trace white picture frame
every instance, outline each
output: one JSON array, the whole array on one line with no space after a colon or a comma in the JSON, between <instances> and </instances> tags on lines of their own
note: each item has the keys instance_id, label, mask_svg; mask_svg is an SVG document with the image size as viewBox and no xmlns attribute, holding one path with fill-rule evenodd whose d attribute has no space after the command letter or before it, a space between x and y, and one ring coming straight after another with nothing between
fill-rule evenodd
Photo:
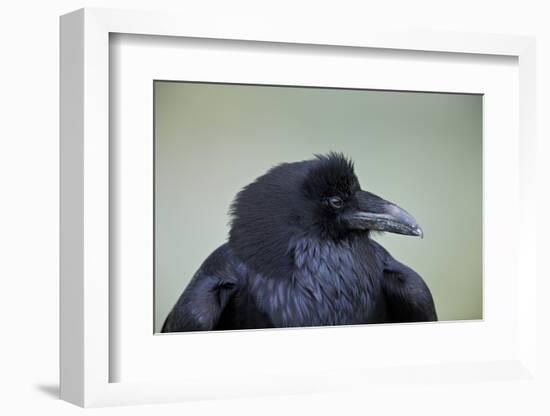
<instances>
[{"instance_id":1,"label":"white picture frame","mask_svg":"<svg viewBox=\"0 0 550 416\"><path fill-rule=\"evenodd\" d=\"M304 32L298 29L284 28L244 19L240 22L216 21L207 27L186 15L100 9L81 9L61 18L61 383L60 398L82 406L98 406L187 400L197 398L251 396L258 394L316 392L393 382L394 378L430 383L438 380L479 382L488 379L523 380L536 378L536 305L535 301L536 275L534 256L536 241L534 182L535 47L534 38L502 35L447 33L371 31L330 33L324 30ZM109 249L113 234L112 201L118 188L110 186L114 170L110 144L110 114L109 35L115 33L192 38L218 39L293 44L435 52L445 54L503 55L517 58L519 71L519 143L517 157L517 209L522 222L517 230L517 263L523 272L518 283L515 346L496 360L482 359L456 363L443 360L438 364L421 360L401 370L386 366L379 368L371 364L352 370L348 366L319 368L329 376L322 378L316 371L292 373L283 368L278 375L272 372L253 380L242 377L229 386L223 376L218 383L197 372L182 380L173 381L152 376L150 381L113 381L111 368L119 358L112 345L111 313L116 309L109 277L116 261ZM304 343L326 335L326 331L291 330ZM232 333L232 343L246 336L248 341L262 337L259 332Z\"/></svg>"}]
</instances>

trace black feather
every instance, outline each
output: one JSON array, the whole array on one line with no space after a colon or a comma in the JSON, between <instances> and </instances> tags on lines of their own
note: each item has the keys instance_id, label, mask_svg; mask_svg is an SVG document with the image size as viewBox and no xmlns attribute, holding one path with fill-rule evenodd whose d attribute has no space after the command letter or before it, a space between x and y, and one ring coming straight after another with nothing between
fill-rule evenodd
<instances>
[{"instance_id":1,"label":"black feather","mask_svg":"<svg viewBox=\"0 0 550 416\"><path fill-rule=\"evenodd\" d=\"M326 204L327 198L338 197L349 207L354 207L354 193L361 189L352 162L340 153L329 153L310 160L281 164L271 169L239 192L230 209L232 221L229 239L206 260L183 293L165 321L162 332L203 330L332 325L433 320L437 319L431 295L423 280L412 270L393 259L389 253L370 238L368 230L359 231L348 229L337 212Z\"/></svg>"}]
</instances>

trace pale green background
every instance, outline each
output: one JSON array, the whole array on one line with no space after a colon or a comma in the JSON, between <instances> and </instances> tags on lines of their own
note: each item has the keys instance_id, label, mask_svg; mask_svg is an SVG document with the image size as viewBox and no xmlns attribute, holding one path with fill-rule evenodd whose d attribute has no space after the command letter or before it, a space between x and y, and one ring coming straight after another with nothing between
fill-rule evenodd
<instances>
[{"instance_id":1,"label":"pale green background","mask_svg":"<svg viewBox=\"0 0 550 416\"><path fill-rule=\"evenodd\" d=\"M340 151L353 158L362 187L400 205L414 215L424 230L424 239L388 234L375 237L399 260L410 266L423 276L430 288L441 320L482 319L482 96L474 95L306 88L168 82L155 81L155 199L156 205L155 264L155 331L159 330L167 314L203 260L217 247L226 241L228 230L228 208L235 194L243 187L277 163L311 158L314 153Z\"/></svg>"}]
</instances>

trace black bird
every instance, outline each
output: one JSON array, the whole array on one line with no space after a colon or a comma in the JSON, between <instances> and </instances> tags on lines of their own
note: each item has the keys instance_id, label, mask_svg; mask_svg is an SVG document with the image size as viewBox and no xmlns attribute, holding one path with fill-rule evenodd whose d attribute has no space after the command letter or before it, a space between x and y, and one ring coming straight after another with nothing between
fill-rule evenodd
<instances>
[{"instance_id":1,"label":"black bird","mask_svg":"<svg viewBox=\"0 0 550 416\"><path fill-rule=\"evenodd\" d=\"M213 252L200 267L164 322L162 332L358 324L398 322L435 321L437 317L431 293L422 278L410 268L394 259L382 246L371 239L371 231L383 231L423 237L423 232L412 216L396 205L361 189L351 161L341 154L331 153L310 160L280 164L238 192L231 208L232 223L228 241Z\"/></svg>"}]
</instances>

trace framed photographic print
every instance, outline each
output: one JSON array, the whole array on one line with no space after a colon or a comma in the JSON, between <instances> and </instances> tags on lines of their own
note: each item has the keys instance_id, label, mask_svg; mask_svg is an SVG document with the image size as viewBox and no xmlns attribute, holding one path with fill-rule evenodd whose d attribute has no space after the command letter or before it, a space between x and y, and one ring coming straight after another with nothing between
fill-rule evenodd
<instances>
[{"instance_id":1,"label":"framed photographic print","mask_svg":"<svg viewBox=\"0 0 550 416\"><path fill-rule=\"evenodd\" d=\"M251 23L236 30L231 24L205 27L186 17L155 13L86 9L61 17L61 397L73 403L92 406L351 389L382 384L530 379L534 373L536 273L530 249L535 246L532 206L534 83L534 40L525 37L464 34L388 33L307 33Z\"/></svg>"},{"instance_id":2,"label":"framed photographic print","mask_svg":"<svg viewBox=\"0 0 550 416\"><path fill-rule=\"evenodd\" d=\"M283 327L482 319L481 221L482 207L482 95L473 94L378 91L357 89L180 82L154 81L155 211L155 332ZM400 206L372 193L373 189L392 193L410 206L415 218ZM379 232L418 237L430 234L421 243L375 233ZM410 267L414 264L423 271L427 283ZM399 251L401 259L411 258L407 266L394 258ZM231 205L230 226L226 212Z\"/></svg>"}]
</instances>

